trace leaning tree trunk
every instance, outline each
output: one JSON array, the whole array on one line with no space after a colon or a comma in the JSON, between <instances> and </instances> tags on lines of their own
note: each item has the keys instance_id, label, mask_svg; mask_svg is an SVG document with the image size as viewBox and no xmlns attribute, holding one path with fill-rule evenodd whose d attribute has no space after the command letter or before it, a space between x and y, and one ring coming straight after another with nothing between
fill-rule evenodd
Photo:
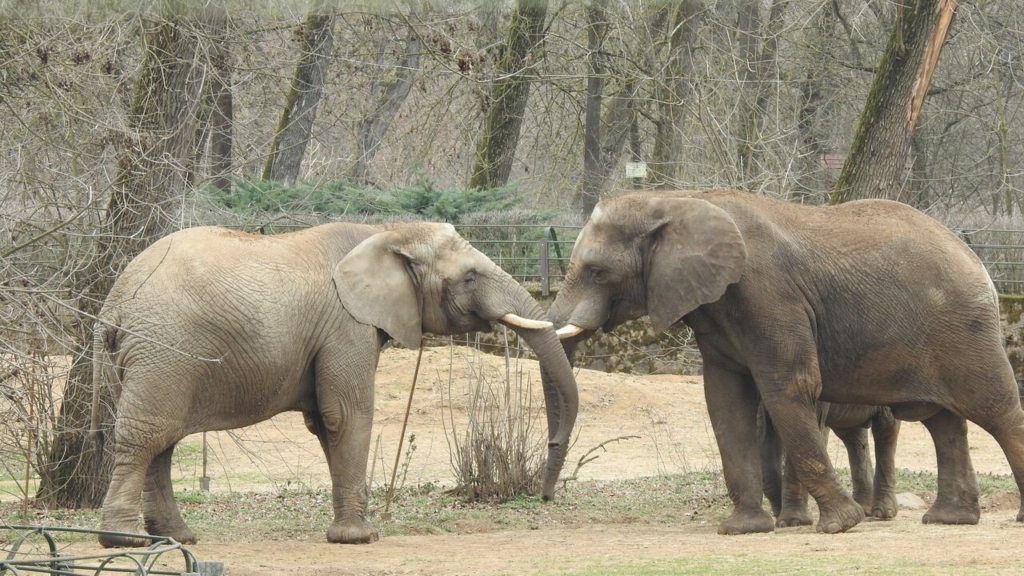
<instances>
[{"instance_id":1,"label":"leaning tree trunk","mask_svg":"<svg viewBox=\"0 0 1024 576\"><path fill-rule=\"evenodd\" d=\"M405 48L401 59L394 67L394 79L386 84L382 78L389 75L389 70L385 69L383 60L388 51L390 44L386 29L382 34L378 47L377 66L378 74L372 82L370 92L370 107L360 122L355 163L349 171L348 178L356 182L366 182L370 164L375 156L390 125L407 98L419 71L419 63L421 48L419 37L411 27L405 42Z\"/></svg>"},{"instance_id":2,"label":"leaning tree trunk","mask_svg":"<svg viewBox=\"0 0 1024 576\"><path fill-rule=\"evenodd\" d=\"M96 242L95 256L75 278L75 291L79 313L71 367L59 417L60 431L40 465L41 481L37 498L48 505L60 507L94 507L100 505L110 477L112 441L106 444L108 455L97 454L88 438L93 384L92 363L93 322L115 278L127 263L166 229L174 203L185 187L194 137L198 122L198 109L204 76L196 31L186 22L173 17L163 20L147 21L144 33L145 61L135 87L129 117L130 126L118 142L117 175ZM110 426L112 414L104 409L102 425ZM109 393L104 397L109 407Z\"/></svg>"},{"instance_id":3,"label":"leaning tree trunk","mask_svg":"<svg viewBox=\"0 0 1024 576\"><path fill-rule=\"evenodd\" d=\"M540 57L540 46L544 37L544 26L548 4L547 0L518 0L512 17L507 44L498 66L498 78L494 83L490 106L484 123L482 136L478 143L475 163L470 178L470 188L485 189L503 186L507 183L518 142L524 114L534 73L533 69Z\"/></svg>"},{"instance_id":4,"label":"leaning tree trunk","mask_svg":"<svg viewBox=\"0 0 1024 576\"><path fill-rule=\"evenodd\" d=\"M301 54L276 132L270 146L262 177L266 180L293 182L298 179L305 150L312 133L312 129L321 97L327 68L333 45L334 10L321 2L309 13L304 26L301 41Z\"/></svg>"},{"instance_id":5,"label":"leaning tree trunk","mask_svg":"<svg viewBox=\"0 0 1024 576\"><path fill-rule=\"evenodd\" d=\"M904 4L897 4L897 19L885 52L878 67L848 155L829 203L836 204L860 198L880 198L897 199L901 197L910 143L958 4L958 0L909 0Z\"/></svg>"}]
</instances>

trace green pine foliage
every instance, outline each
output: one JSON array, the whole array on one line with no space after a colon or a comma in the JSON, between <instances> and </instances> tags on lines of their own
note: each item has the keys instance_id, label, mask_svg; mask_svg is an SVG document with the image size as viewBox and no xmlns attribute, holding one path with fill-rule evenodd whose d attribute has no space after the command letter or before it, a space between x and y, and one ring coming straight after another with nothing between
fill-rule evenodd
<instances>
[{"instance_id":1,"label":"green pine foliage","mask_svg":"<svg viewBox=\"0 0 1024 576\"><path fill-rule=\"evenodd\" d=\"M211 187L206 190L206 195L215 206L240 214L303 213L315 213L336 216L418 216L424 219L457 223L467 214L508 210L514 208L519 201L512 186L487 190L448 190L436 188L430 183L384 191L361 188L345 182L315 184L304 182L288 185L272 181L236 179L227 193Z\"/></svg>"}]
</instances>

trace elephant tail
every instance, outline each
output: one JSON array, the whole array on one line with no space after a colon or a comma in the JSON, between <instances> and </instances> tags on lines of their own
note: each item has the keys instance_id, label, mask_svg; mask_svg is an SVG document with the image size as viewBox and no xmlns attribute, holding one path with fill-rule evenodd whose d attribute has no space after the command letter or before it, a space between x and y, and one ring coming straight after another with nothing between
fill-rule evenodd
<instances>
[{"instance_id":1,"label":"elephant tail","mask_svg":"<svg viewBox=\"0 0 1024 576\"><path fill-rule=\"evenodd\" d=\"M91 408L91 419L89 435L97 447L97 453L102 456L105 439L104 431L100 426L102 410L107 409L113 410L119 396L121 387L120 378L122 371L116 364L117 353L121 344L123 333L120 329L119 318L113 322L103 321L97 322L94 332L93 351L93 374ZM112 393L112 403L108 406L103 406L101 400L102 392L104 387L109 387Z\"/></svg>"}]
</instances>

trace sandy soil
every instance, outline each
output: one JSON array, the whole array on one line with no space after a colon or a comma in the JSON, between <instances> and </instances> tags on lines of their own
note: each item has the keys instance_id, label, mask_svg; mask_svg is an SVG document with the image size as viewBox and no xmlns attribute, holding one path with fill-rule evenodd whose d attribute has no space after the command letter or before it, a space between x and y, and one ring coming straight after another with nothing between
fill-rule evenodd
<instances>
[{"instance_id":1,"label":"sandy soil","mask_svg":"<svg viewBox=\"0 0 1024 576\"><path fill-rule=\"evenodd\" d=\"M607 444L595 460L580 468L579 479L618 479L684 471L719 470L720 463L704 400L701 377L666 375L635 376L580 370L577 377L580 393L580 407L574 445L564 472L570 473L580 455L604 442L618 438L638 436ZM505 359L476 353L465 348L426 348L416 390L414 394L403 453L408 449L408 435L415 434L415 450L409 462L408 482L452 483L447 429L465 430L467 408L477 379L470 383L470 375L483 373L489 382L501 383ZM213 490L240 490L285 481L317 487L327 483L327 468L319 444L305 429L300 414L288 412L260 425L228 433L209 433L209 472ZM383 352L378 369L374 431L374 483L383 483L393 464L417 356L413 351L393 349ZM934 447L923 424L902 423L896 465L913 470L935 471ZM1010 474L1008 463L991 436L969 423L969 439L974 467L979 472ZM544 427L541 411L542 395L536 361L520 360L523 383L530 387L536 407L537 426ZM176 485L183 488L198 487L200 458L178 458ZM836 467L848 467L843 444L832 436L828 449ZM197 455L200 438L196 435L184 441ZM236 478L247 469L249 480Z\"/></svg>"},{"instance_id":2,"label":"sandy soil","mask_svg":"<svg viewBox=\"0 0 1024 576\"><path fill-rule=\"evenodd\" d=\"M568 528L433 535L391 536L369 546L340 546L317 542L237 543L205 539L191 548L199 558L224 561L229 575L466 574L528 574L586 569L593 573L613 573L632 565L670 573L744 572L829 573L854 569L867 573L921 573L1024 574L1024 525L1013 522L1016 500L985 511L980 525L965 527L926 526L919 523L923 509L903 510L893 522L865 522L846 534L831 536L816 534L812 528L785 529L766 535L727 537L716 535L715 526L586 525ZM596 460L580 468L580 479L611 479L720 468L699 377L614 375L581 370L578 377L581 395L578 435L564 473L570 473L580 455L603 442L626 436L639 436L608 444ZM416 434L406 482L431 481L452 484L445 427L463 428L473 389L468 374L487 374L489 380L499 381L505 360L456 348L426 349L407 434ZM312 487L328 486L326 466L318 444L304 428L300 415L287 413L261 425L234 433L209 433L212 490L271 489L271 485L291 482ZM412 351L386 350L379 365L375 426L375 484L383 484L393 462L416 357ZM903 423L896 465L915 470L935 471L934 450L922 424ZM972 425L969 435L974 465L979 472L1009 473L1008 464L992 438ZM178 488L197 488L200 475L199 438L193 437L175 469ZM520 361L522 367L539 409L542 397L535 361ZM847 467L841 444L833 438L829 450L837 467ZM543 417L537 412L538 424L543 431Z\"/></svg>"}]
</instances>

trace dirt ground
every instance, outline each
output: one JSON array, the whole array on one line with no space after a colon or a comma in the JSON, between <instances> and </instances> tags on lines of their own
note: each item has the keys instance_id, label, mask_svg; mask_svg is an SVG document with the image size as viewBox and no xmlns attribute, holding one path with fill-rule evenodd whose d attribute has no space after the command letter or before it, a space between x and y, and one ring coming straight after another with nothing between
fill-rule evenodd
<instances>
[{"instance_id":1,"label":"dirt ground","mask_svg":"<svg viewBox=\"0 0 1024 576\"><path fill-rule=\"evenodd\" d=\"M530 574L584 570L588 573L620 573L630 567L642 567L650 573L830 573L855 569L862 573L1024 574L1024 525L1013 522L1018 502L1003 503L989 503L979 526L925 526L919 522L924 509L903 509L893 522L865 522L844 535L828 536L814 533L813 527L781 530L773 534L732 537L718 536L714 525L585 525L568 528L433 535L389 536L368 546L341 546L318 542L239 543L206 539L190 547L200 559L224 561L228 575L469 574ZM579 479L613 479L720 468L699 377L615 375L582 370L578 375L581 399L576 440L563 474L569 474L582 454L602 442L626 436L639 436L609 443L596 460L579 469ZM463 427L471 392L467 374L482 370L497 382L505 360L456 348L426 349L407 434L416 434L406 482L452 482L446 427ZM237 442L224 433L209 434L212 490L272 489L267 482L328 486L326 467L320 448L296 414L287 414L236 434ZM416 357L414 351L388 350L382 356L378 372L375 429L375 484L382 484L393 462ZM935 471L934 448L922 424L903 423L896 465L914 470ZM1010 473L1004 456L992 438L972 425L969 438L974 466L979 472ZM175 470L177 487L195 488L201 475L198 458L180 458ZM536 362L520 361L538 408L542 399ZM829 450L837 467L847 467L841 444L833 438ZM187 441L196 449L198 437Z\"/></svg>"}]
</instances>

